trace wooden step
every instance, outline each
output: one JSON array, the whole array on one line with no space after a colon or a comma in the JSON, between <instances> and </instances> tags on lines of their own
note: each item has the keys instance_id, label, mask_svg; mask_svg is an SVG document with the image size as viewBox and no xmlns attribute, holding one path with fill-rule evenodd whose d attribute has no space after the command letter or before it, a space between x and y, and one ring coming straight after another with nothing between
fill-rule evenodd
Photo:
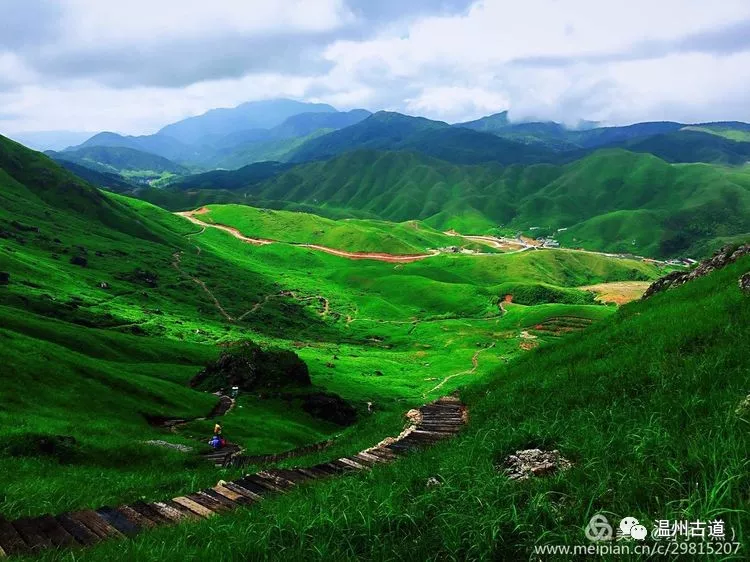
<instances>
[{"instance_id":1,"label":"wooden step","mask_svg":"<svg viewBox=\"0 0 750 562\"><path fill-rule=\"evenodd\" d=\"M90 546L101 541L101 537L92 531L86 526L84 524L73 518L68 514L62 514L55 518L60 525L76 540L76 542L84 546Z\"/></svg>"},{"instance_id":2,"label":"wooden step","mask_svg":"<svg viewBox=\"0 0 750 562\"><path fill-rule=\"evenodd\" d=\"M141 514L129 506L121 506L116 509L132 523L141 529L152 528L156 526L155 522Z\"/></svg>"},{"instance_id":3,"label":"wooden step","mask_svg":"<svg viewBox=\"0 0 750 562\"><path fill-rule=\"evenodd\" d=\"M0 546L8 556L29 552L28 546L10 522L0 517Z\"/></svg>"},{"instance_id":4,"label":"wooden step","mask_svg":"<svg viewBox=\"0 0 750 562\"><path fill-rule=\"evenodd\" d=\"M346 464L350 466L356 470L370 470L369 464L366 464L361 461L352 460L349 458L344 457L339 459L338 458L338 462Z\"/></svg>"},{"instance_id":5,"label":"wooden step","mask_svg":"<svg viewBox=\"0 0 750 562\"><path fill-rule=\"evenodd\" d=\"M93 510L82 510L69 514L72 518L78 521L87 527L94 533L102 539L111 538L121 538L123 535L117 529L112 526L97 513Z\"/></svg>"},{"instance_id":6,"label":"wooden step","mask_svg":"<svg viewBox=\"0 0 750 562\"><path fill-rule=\"evenodd\" d=\"M225 511L232 510L236 508L238 504L232 501L213 490L209 488L200 491L196 494L206 499L210 500L222 506ZM217 510L213 509L215 511Z\"/></svg>"},{"instance_id":7,"label":"wooden step","mask_svg":"<svg viewBox=\"0 0 750 562\"><path fill-rule=\"evenodd\" d=\"M270 492L282 493L286 491L286 490L275 482L270 479L261 476L257 474L249 475L246 477L246 481L250 481L261 487L266 488Z\"/></svg>"},{"instance_id":8,"label":"wooden step","mask_svg":"<svg viewBox=\"0 0 750 562\"><path fill-rule=\"evenodd\" d=\"M355 458L361 459L365 461L371 461L372 465L379 464L385 464L387 461L383 458L377 456L373 454L366 452L360 452L355 455Z\"/></svg>"},{"instance_id":9,"label":"wooden step","mask_svg":"<svg viewBox=\"0 0 750 562\"><path fill-rule=\"evenodd\" d=\"M154 502L149 505L159 512L161 516L162 516L170 521L175 523L180 522L186 519L198 519L199 517L185 508L178 507L172 502Z\"/></svg>"},{"instance_id":10,"label":"wooden step","mask_svg":"<svg viewBox=\"0 0 750 562\"><path fill-rule=\"evenodd\" d=\"M76 540L68 532L52 515L45 515L37 518L37 527L49 538L52 543L53 547L66 547L73 546L77 544Z\"/></svg>"},{"instance_id":11,"label":"wooden step","mask_svg":"<svg viewBox=\"0 0 750 562\"><path fill-rule=\"evenodd\" d=\"M298 469L290 469L277 468L273 469L269 469L267 472L272 475L278 477L283 478L296 484L300 484L308 481L312 478Z\"/></svg>"},{"instance_id":12,"label":"wooden step","mask_svg":"<svg viewBox=\"0 0 750 562\"><path fill-rule=\"evenodd\" d=\"M36 520L26 517L14 521L12 524L32 552L41 550L52 547L52 541L38 528Z\"/></svg>"},{"instance_id":13,"label":"wooden step","mask_svg":"<svg viewBox=\"0 0 750 562\"><path fill-rule=\"evenodd\" d=\"M351 461L364 466L369 469L370 469L380 461L370 459L370 458L361 457L359 453L358 454L347 457L346 458Z\"/></svg>"},{"instance_id":14,"label":"wooden step","mask_svg":"<svg viewBox=\"0 0 750 562\"><path fill-rule=\"evenodd\" d=\"M230 490L246 497L249 501L254 502L258 502L262 500L262 496L251 490L239 484L235 481L236 482L227 482L222 485Z\"/></svg>"},{"instance_id":15,"label":"wooden step","mask_svg":"<svg viewBox=\"0 0 750 562\"><path fill-rule=\"evenodd\" d=\"M242 505L249 505L253 502L248 498L223 486L218 485L211 489L215 494L220 495L229 500L237 504ZM209 490L205 490L207 494Z\"/></svg>"},{"instance_id":16,"label":"wooden step","mask_svg":"<svg viewBox=\"0 0 750 562\"><path fill-rule=\"evenodd\" d=\"M129 536L135 536L140 531L140 527L131 522L118 511L108 506L95 510L102 518L124 535Z\"/></svg>"},{"instance_id":17,"label":"wooden step","mask_svg":"<svg viewBox=\"0 0 750 562\"><path fill-rule=\"evenodd\" d=\"M235 481L235 483L252 492L258 496L263 497L267 495L272 491L268 487L261 485L250 479L246 476Z\"/></svg>"},{"instance_id":18,"label":"wooden step","mask_svg":"<svg viewBox=\"0 0 750 562\"><path fill-rule=\"evenodd\" d=\"M138 513L143 517L153 522L155 526L160 525L168 524L173 522L173 519L165 516L160 510L153 506L142 501L138 501L133 503L129 504L129 508Z\"/></svg>"},{"instance_id":19,"label":"wooden step","mask_svg":"<svg viewBox=\"0 0 750 562\"><path fill-rule=\"evenodd\" d=\"M231 508L220 501L215 499L208 494L202 491L200 491L184 496L190 499L212 511L215 513L224 513L230 511L233 507Z\"/></svg>"},{"instance_id":20,"label":"wooden step","mask_svg":"<svg viewBox=\"0 0 750 562\"><path fill-rule=\"evenodd\" d=\"M367 450L368 454L372 454L377 456L381 458L386 462L391 462L397 459L398 455L391 450L384 446L373 449Z\"/></svg>"},{"instance_id":21,"label":"wooden step","mask_svg":"<svg viewBox=\"0 0 750 562\"><path fill-rule=\"evenodd\" d=\"M208 518L216 514L213 511L185 496L179 496L172 499L173 502L184 509L189 511L196 515L204 518Z\"/></svg>"},{"instance_id":22,"label":"wooden step","mask_svg":"<svg viewBox=\"0 0 750 562\"><path fill-rule=\"evenodd\" d=\"M294 480L285 477L281 475L278 471L272 470L263 470L258 473L258 477L259 476L268 480L274 483L278 486L286 490L288 490L296 486L298 482Z\"/></svg>"}]
</instances>

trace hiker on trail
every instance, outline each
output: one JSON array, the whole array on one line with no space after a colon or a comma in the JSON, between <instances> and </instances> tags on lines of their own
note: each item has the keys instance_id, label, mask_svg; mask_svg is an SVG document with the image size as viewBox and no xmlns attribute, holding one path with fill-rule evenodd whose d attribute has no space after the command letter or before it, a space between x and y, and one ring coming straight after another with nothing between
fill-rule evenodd
<instances>
[{"instance_id":1,"label":"hiker on trail","mask_svg":"<svg viewBox=\"0 0 750 562\"><path fill-rule=\"evenodd\" d=\"M208 444L215 449L219 449L222 448L222 440L218 435L214 435L212 439L210 440Z\"/></svg>"},{"instance_id":2,"label":"hiker on trail","mask_svg":"<svg viewBox=\"0 0 750 562\"><path fill-rule=\"evenodd\" d=\"M214 435L217 436L221 436L222 432L222 428L221 424L217 422L215 425L214 430Z\"/></svg>"}]
</instances>

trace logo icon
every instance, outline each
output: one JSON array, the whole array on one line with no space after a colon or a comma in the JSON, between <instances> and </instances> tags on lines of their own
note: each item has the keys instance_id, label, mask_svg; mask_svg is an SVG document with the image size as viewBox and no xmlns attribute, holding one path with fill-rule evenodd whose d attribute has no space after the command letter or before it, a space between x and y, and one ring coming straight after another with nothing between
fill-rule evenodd
<instances>
[{"instance_id":1,"label":"logo icon","mask_svg":"<svg viewBox=\"0 0 750 562\"><path fill-rule=\"evenodd\" d=\"M619 529L620 527L621 535L624 538L630 537L637 540L643 540L647 536L648 532L645 526L641 525L637 519L633 517L625 517L620 522Z\"/></svg>"},{"instance_id":2,"label":"logo icon","mask_svg":"<svg viewBox=\"0 0 750 562\"><path fill-rule=\"evenodd\" d=\"M595 514L588 523L585 529L585 536L591 541L598 542L612 539L613 533L613 529L608 520L603 514Z\"/></svg>"}]
</instances>

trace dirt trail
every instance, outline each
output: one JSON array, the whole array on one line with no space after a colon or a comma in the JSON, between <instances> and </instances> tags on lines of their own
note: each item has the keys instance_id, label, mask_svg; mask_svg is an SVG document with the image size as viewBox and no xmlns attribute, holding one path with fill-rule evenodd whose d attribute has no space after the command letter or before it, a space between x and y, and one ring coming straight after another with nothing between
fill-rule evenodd
<instances>
[{"instance_id":1,"label":"dirt trail","mask_svg":"<svg viewBox=\"0 0 750 562\"><path fill-rule=\"evenodd\" d=\"M190 220L192 223L205 228L209 227L224 231L230 234L241 241L256 245L265 245L273 243L275 242L271 240L252 238L243 235L240 231L235 228L220 224L206 223L195 217L195 215L206 214L209 210L204 207L194 211L177 212L176 214Z\"/></svg>"},{"instance_id":2,"label":"dirt trail","mask_svg":"<svg viewBox=\"0 0 750 562\"><path fill-rule=\"evenodd\" d=\"M402 255L372 252L349 252L315 244L289 243L294 246L306 248L353 260L372 260L390 263L409 263L440 255L439 251L432 251L426 254L406 254ZM174 213L189 220L193 223L204 228L215 228L226 232L240 240L255 245L266 245L280 242L275 240L246 237L236 228L216 223L207 223L195 217L210 212L205 206L197 210Z\"/></svg>"},{"instance_id":3,"label":"dirt trail","mask_svg":"<svg viewBox=\"0 0 750 562\"><path fill-rule=\"evenodd\" d=\"M223 317L232 323L235 319L227 313L213 293L211 292L203 281L186 273L180 266L182 251L178 251L173 254L172 266L184 277L191 280L200 286L212 301L214 305Z\"/></svg>"},{"instance_id":4,"label":"dirt trail","mask_svg":"<svg viewBox=\"0 0 750 562\"><path fill-rule=\"evenodd\" d=\"M264 299L258 302L249 310L241 315L237 320L241 321L249 315L255 313L271 299L276 298L290 297L300 302L303 302L313 300L317 300L323 304L323 310L319 313L322 318L328 315L330 311L330 301L322 295L318 295L307 297L299 297L294 291L281 291L280 293L267 295Z\"/></svg>"},{"instance_id":5,"label":"dirt trail","mask_svg":"<svg viewBox=\"0 0 750 562\"><path fill-rule=\"evenodd\" d=\"M474 374L479 366L479 356L482 352L487 351L495 347L496 343L497 342L493 342L492 344L482 349L476 351L472 357L471 361L472 363L472 368L468 370L445 377L441 382L434 387L428 391L423 394L426 395L439 389L447 382L453 378L464 375Z\"/></svg>"}]
</instances>

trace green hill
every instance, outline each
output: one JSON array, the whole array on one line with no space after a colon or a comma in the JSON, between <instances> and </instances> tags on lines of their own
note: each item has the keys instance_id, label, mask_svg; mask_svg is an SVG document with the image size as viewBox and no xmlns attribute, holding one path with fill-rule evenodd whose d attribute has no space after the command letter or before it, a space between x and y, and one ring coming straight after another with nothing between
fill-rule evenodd
<instances>
[{"instance_id":1,"label":"green hill","mask_svg":"<svg viewBox=\"0 0 750 562\"><path fill-rule=\"evenodd\" d=\"M649 153L669 162L678 163L703 162L730 165L743 165L750 162L750 142L741 142L708 132L686 128L679 131L662 135L657 135L624 143L622 147L634 152ZM750 141L750 133L744 133L748 135Z\"/></svg>"},{"instance_id":2,"label":"green hill","mask_svg":"<svg viewBox=\"0 0 750 562\"><path fill-rule=\"evenodd\" d=\"M89 167L100 172L121 173L126 172L149 171L159 174L165 172L178 175L185 175L189 172L186 168L158 155L125 147L92 146L62 152L48 153L53 159L69 161L84 166Z\"/></svg>"},{"instance_id":3,"label":"green hill","mask_svg":"<svg viewBox=\"0 0 750 562\"><path fill-rule=\"evenodd\" d=\"M381 111L358 123L305 142L291 157L290 161L299 162L326 159L347 152L360 149L383 150L411 150L451 162L467 164L494 162L506 164L552 161L557 158L555 152L543 147L534 147L500 138L494 135L451 126L442 122L390 112Z\"/></svg>"},{"instance_id":4,"label":"green hill","mask_svg":"<svg viewBox=\"0 0 750 562\"><path fill-rule=\"evenodd\" d=\"M392 221L422 220L438 230L455 229L464 234L488 234L502 228L506 232L524 231L537 235L554 235L568 246L654 256L703 255L728 238L750 232L750 168L732 168L702 164L670 164L654 156L617 149L602 150L564 166L540 164L528 166L459 166L411 152L354 151L326 161L299 165L260 181L230 172L223 173L214 185L210 176L204 176L198 184L176 184L174 197L165 192L139 195L172 208L193 208L208 202L241 202L249 205L321 213L334 218L346 217L380 218ZM200 189L188 196L181 185ZM211 193L212 186L226 191Z\"/></svg>"},{"instance_id":5,"label":"green hill","mask_svg":"<svg viewBox=\"0 0 750 562\"><path fill-rule=\"evenodd\" d=\"M227 558L260 558L283 550L284 557L315 560L452 559L492 560L573 559L573 545L592 545L583 532L593 515L603 514L614 528L623 517L634 517L650 531L659 521L722 521L727 538L710 543L716 549L727 543L727 559L741 559L748 540L746 491L750 485L746 454L750 444L745 343L750 337L750 298L737 289L737 277L750 267L748 257L735 265L644 302L633 303L592 328L498 368L492 381L473 386L460 394L469 407L469 426L459 437L370 472L300 486L285 495L187 527L167 528L124 543L110 543L80 554L81 561L107 560L121 556L136 558L170 544L169 553L159 550L163 560L182 560L188 555L209 559L219 551ZM510 480L504 471L504 460L518 450L557 450L573 464L570 469L523 481ZM566 556L540 550L551 546L571 549ZM284 465L305 466L305 459L293 459Z\"/></svg>"},{"instance_id":6,"label":"green hill","mask_svg":"<svg viewBox=\"0 0 750 562\"><path fill-rule=\"evenodd\" d=\"M294 243L323 245L331 248L355 252L381 252L395 254L421 254L430 249L465 244L464 240L449 236L416 221L404 223L392 223L384 221L351 219L336 221L313 214L255 208L244 205L214 205L204 208L210 211L199 216L200 220L209 223L216 223L236 228L245 236Z\"/></svg>"}]
</instances>

